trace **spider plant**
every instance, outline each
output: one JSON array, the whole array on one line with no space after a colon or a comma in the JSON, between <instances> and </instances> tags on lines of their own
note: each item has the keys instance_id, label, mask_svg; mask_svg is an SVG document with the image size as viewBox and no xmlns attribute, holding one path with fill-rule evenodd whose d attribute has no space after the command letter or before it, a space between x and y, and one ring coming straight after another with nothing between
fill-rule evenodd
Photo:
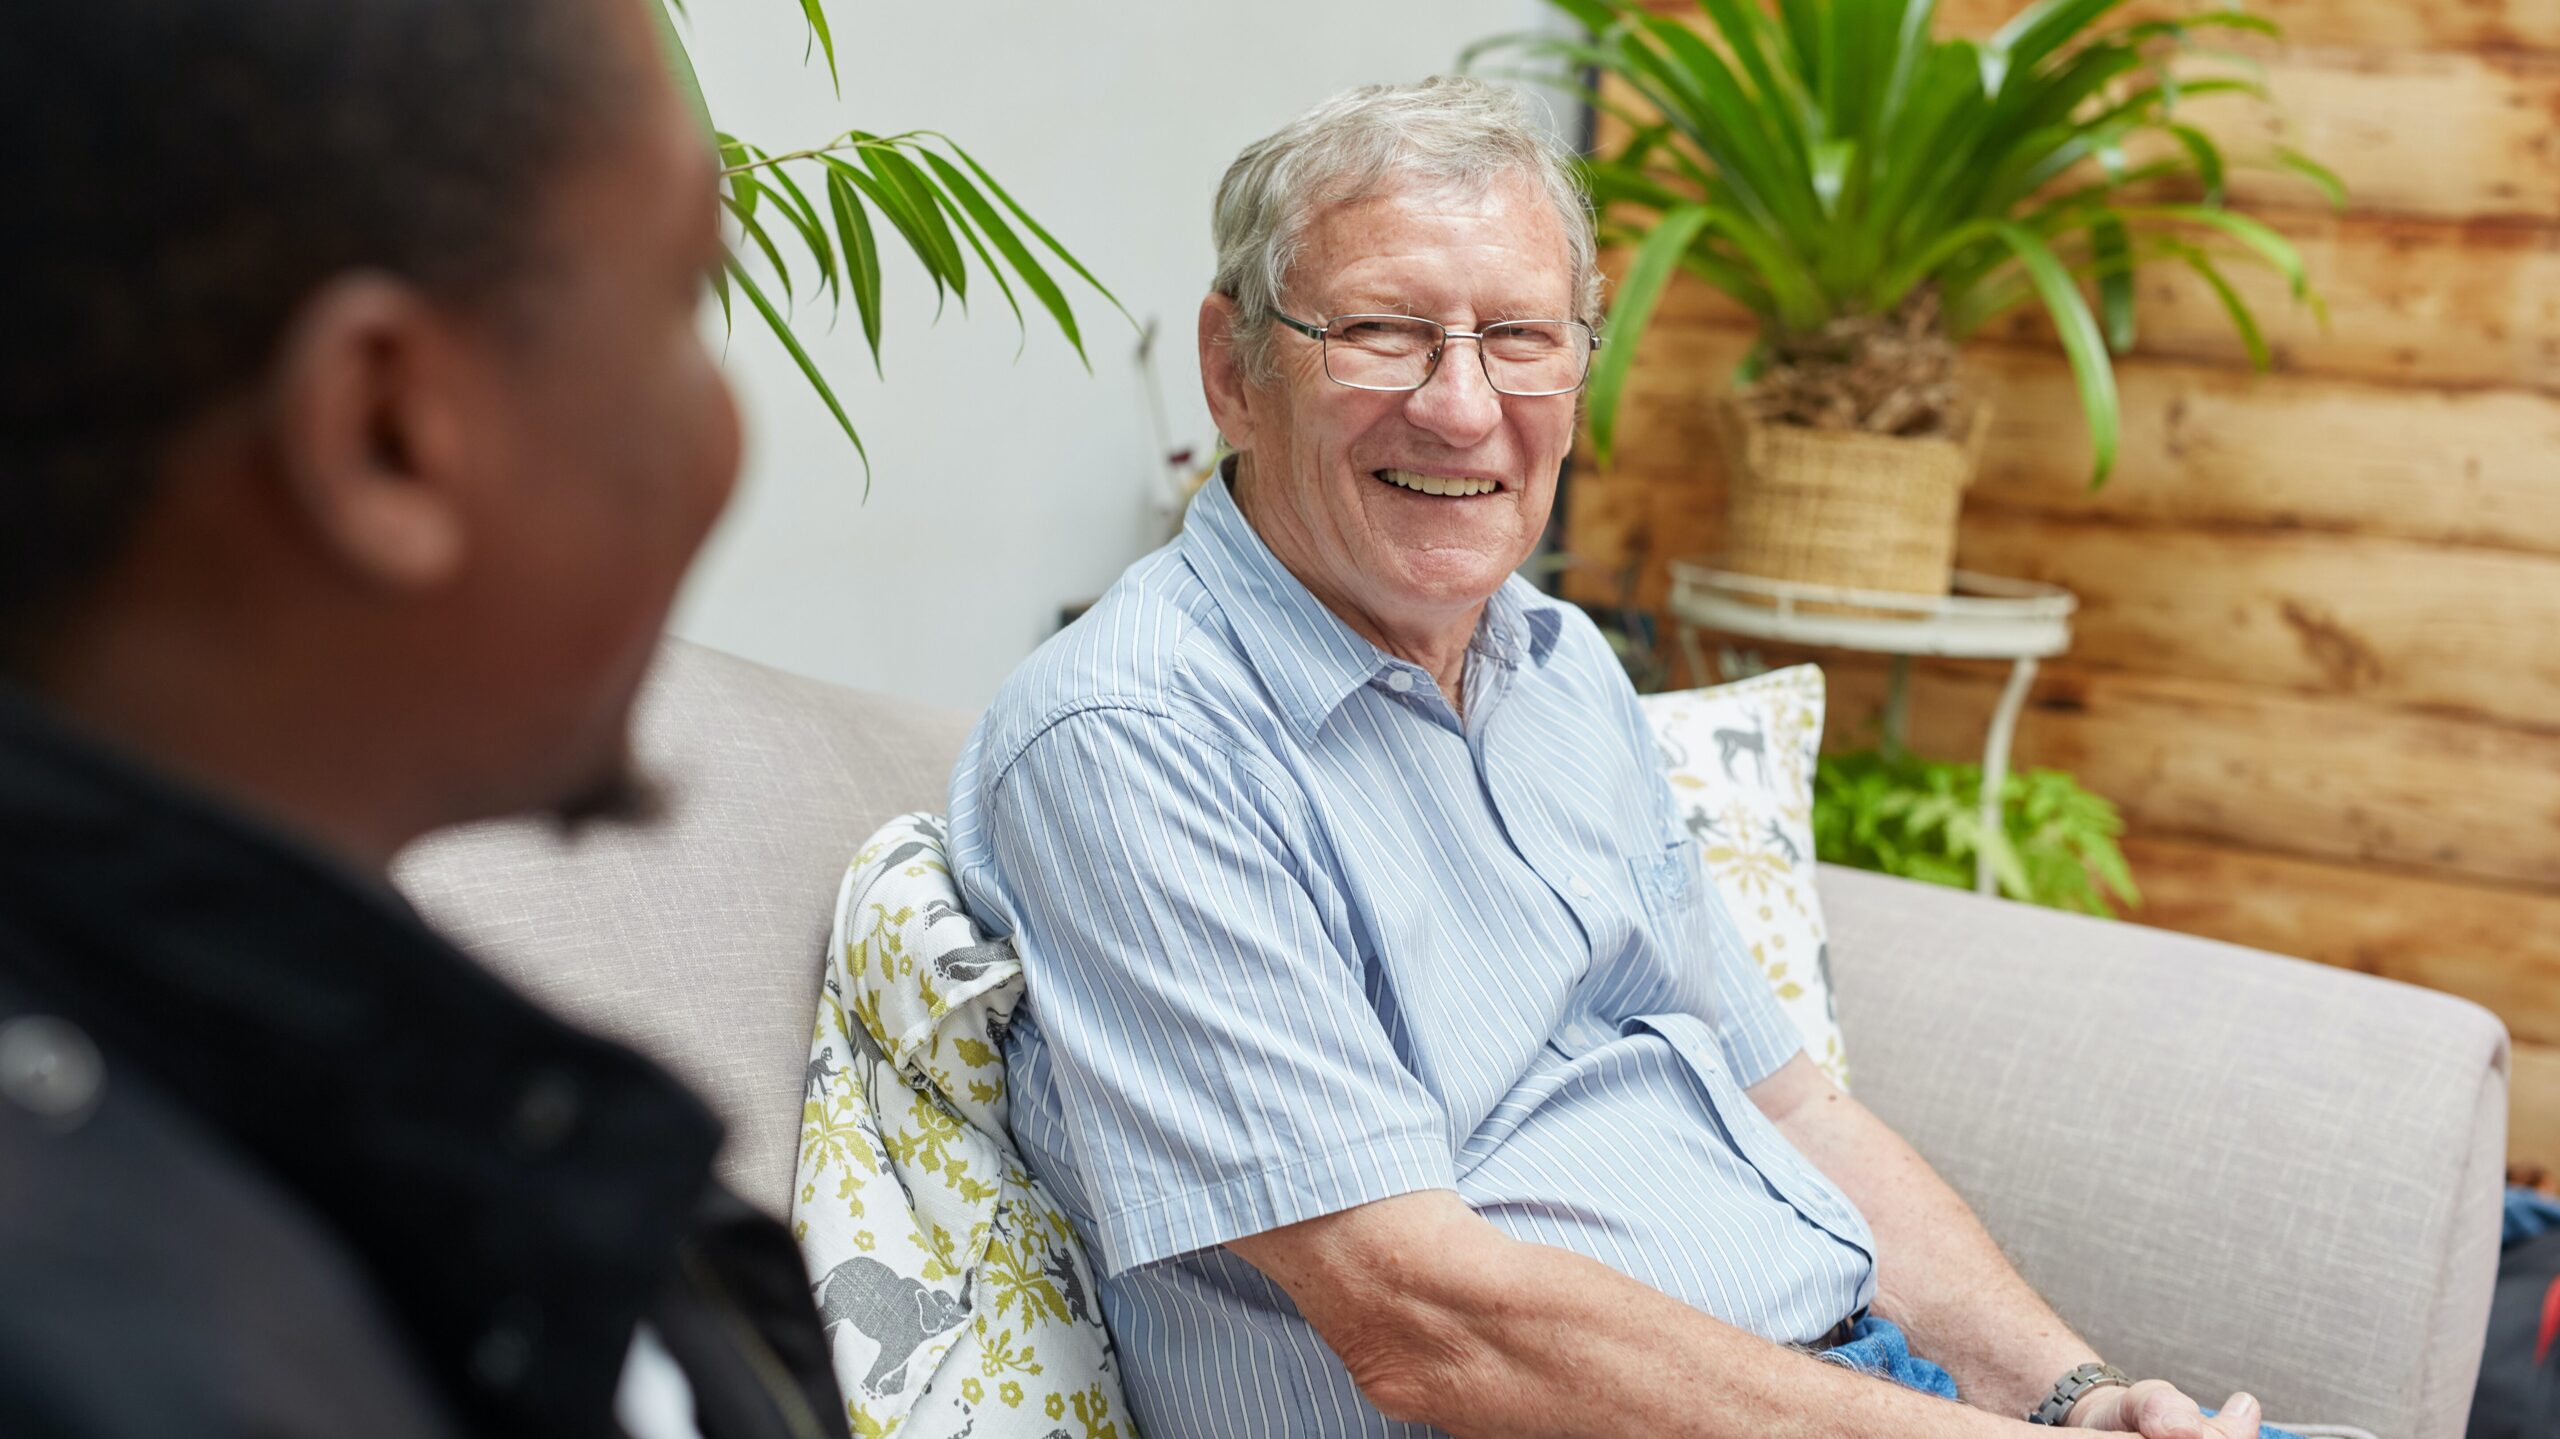
<instances>
[{"instance_id":1,"label":"spider plant","mask_svg":"<svg viewBox=\"0 0 2560 1439\"><path fill-rule=\"evenodd\" d=\"M1064 266L1118 308L1119 301L971 155L947 135L923 129L883 135L850 129L821 144L776 154L715 126L675 19L685 13L684 0L659 0L656 16L679 87L717 144L723 175L723 200L738 233L722 271L712 279L726 319L733 320L732 290L742 295L794 362L863 462L867 495L869 467L857 429L829 380L802 344L791 323L799 296L784 250L801 252L809 290L824 290L838 308L849 290L878 375L882 340L883 226L920 262L936 291L938 319L946 296L968 305L972 255L1004 301L1027 343L1025 311L1005 273L1010 270L1091 369L1074 309L1040 257ZM822 54L841 95L833 34L823 0L797 0L811 49ZM759 254L784 292L778 305L744 260Z\"/></svg>"},{"instance_id":2,"label":"spider plant","mask_svg":"<svg viewBox=\"0 0 2560 1439\"><path fill-rule=\"evenodd\" d=\"M2108 22L2123 0L2035 0L1985 42L1932 36L1934 0L1777 0L1774 15L1752 0L1698 0L1699 22L1685 23L1632 0L1550 0L1589 34L1510 34L1473 47L1464 62L1495 52L1562 64L1564 84L1625 126L1625 139L1585 162L1605 241L1633 247L1589 382L1594 448L1606 460L1636 343L1673 273L1683 270L1730 296L1758 319L1761 340L1743 374L1836 341L1844 324L1917 314L1952 344L2021 305L2041 303L2067 354L2092 443L2093 488L2113 469L2120 415L2111 359L2136 343L2135 271L2155 261L2186 265L2214 292L2258 368L2270 362L2259 324L2222 270L2234 258L2275 267L2298 300L2318 308L2296 249L2275 231L2225 204L2226 153L2211 135L2180 117L2184 102L2223 92L2267 98L2251 61L2197 43L2214 32L2279 33L2270 21L2225 8L2173 19ZM2337 178L2305 156L2281 148L2265 161L2297 172L2343 204Z\"/></svg>"}]
</instances>

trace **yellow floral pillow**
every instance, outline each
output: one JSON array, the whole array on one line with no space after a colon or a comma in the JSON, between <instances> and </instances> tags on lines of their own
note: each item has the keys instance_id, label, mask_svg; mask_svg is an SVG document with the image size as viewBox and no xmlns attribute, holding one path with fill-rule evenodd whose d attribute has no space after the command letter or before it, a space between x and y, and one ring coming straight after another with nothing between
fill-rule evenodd
<instances>
[{"instance_id":1,"label":"yellow floral pillow","mask_svg":"<svg viewBox=\"0 0 2560 1439\"><path fill-rule=\"evenodd\" d=\"M963 910L948 871L943 820L913 813L889 822L857 851L840 890L808 1071L793 1218L854 1439L1135 1439L1090 1268L1064 1214L1023 1164L1008 1135L1003 1030L1021 993L1020 967L1007 943L985 941Z\"/></svg>"},{"instance_id":2,"label":"yellow floral pillow","mask_svg":"<svg viewBox=\"0 0 2560 1439\"><path fill-rule=\"evenodd\" d=\"M1722 686L1649 696L1642 699L1687 828L1699 841L1705 867L1785 1012L1803 1034L1809 1056L1845 1089L1849 1078L1829 982L1827 936L1816 888L1811 809L1815 763L1822 734L1825 693L1821 670L1805 664Z\"/></svg>"}]
</instances>

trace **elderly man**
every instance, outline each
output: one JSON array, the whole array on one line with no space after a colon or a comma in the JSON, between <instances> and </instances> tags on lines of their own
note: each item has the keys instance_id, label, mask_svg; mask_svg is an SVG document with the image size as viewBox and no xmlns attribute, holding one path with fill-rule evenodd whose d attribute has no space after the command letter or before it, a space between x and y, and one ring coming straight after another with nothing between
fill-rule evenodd
<instances>
[{"instance_id":1,"label":"elderly man","mask_svg":"<svg viewBox=\"0 0 2560 1439\"><path fill-rule=\"evenodd\" d=\"M1018 943L1029 985L1007 1052L1018 1140L1096 1253L1133 1403L1148 1435L1953 1435L2027 1433L2021 1418L2161 1436L2257 1434L2257 1405L2237 1395L2212 1419L2166 1382L2125 1383L2019 1279L1957 1196L1906 1145L1809 1063L1697 867L1631 689L1591 623L1513 576L1544 529L1592 348L1599 287L1588 215L1561 156L1507 91L1447 79L1341 95L1242 153L1216 199L1217 279L1198 320L1206 396L1236 457L1195 503L1182 538L1142 562L1010 681L979 727L953 785L955 872L975 913Z\"/></svg>"}]
</instances>

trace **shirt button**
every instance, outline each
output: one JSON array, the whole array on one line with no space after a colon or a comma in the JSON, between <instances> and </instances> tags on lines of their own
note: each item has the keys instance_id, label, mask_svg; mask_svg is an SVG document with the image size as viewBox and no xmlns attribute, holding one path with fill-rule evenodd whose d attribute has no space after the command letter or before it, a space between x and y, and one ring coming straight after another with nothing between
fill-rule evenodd
<instances>
[{"instance_id":1,"label":"shirt button","mask_svg":"<svg viewBox=\"0 0 2560 1439\"><path fill-rule=\"evenodd\" d=\"M102 1056L85 1031L67 1020L45 1015L25 1015L0 1024L0 1095L57 1129L68 1130L84 1122L96 1106L105 1077Z\"/></svg>"},{"instance_id":2,"label":"shirt button","mask_svg":"<svg viewBox=\"0 0 2560 1439\"><path fill-rule=\"evenodd\" d=\"M1595 898L1596 892L1591 884L1581 876L1575 875L1569 880L1568 889L1576 897L1587 901Z\"/></svg>"},{"instance_id":3,"label":"shirt button","mask_svg":"<svg viewBox=\"0 0 2560 1439\"><path fill-rule=\"evenodd\" d=\"M1408 671L1397 670L1390 673L1387 679L1388 688L1400 694L1410 692L1414 686L1414 679Z\"/></svg>"}]
</instances>

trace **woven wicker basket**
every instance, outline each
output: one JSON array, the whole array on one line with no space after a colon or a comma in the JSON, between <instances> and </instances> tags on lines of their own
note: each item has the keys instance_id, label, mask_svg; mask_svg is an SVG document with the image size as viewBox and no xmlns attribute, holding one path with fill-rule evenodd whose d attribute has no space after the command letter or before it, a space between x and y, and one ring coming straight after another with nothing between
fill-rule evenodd
<instances>
[{"instance_id":1,"label":"woven wicker basket","mask_svg":"<svg viewBox=\"0 0 2560 1439\"><path fill-rule=\"evenodd\" d=\"M1730 398L1718 401L1718 434L1728 473L1727 533L1721 568L1764 578L1844 588L1935 595L1949 592L1962 493L1972 479L1988 417L1987 406L1976 404L1964 440L1922 439L1768 424L1751 419Z\"/></svg>"}]
</instances>

